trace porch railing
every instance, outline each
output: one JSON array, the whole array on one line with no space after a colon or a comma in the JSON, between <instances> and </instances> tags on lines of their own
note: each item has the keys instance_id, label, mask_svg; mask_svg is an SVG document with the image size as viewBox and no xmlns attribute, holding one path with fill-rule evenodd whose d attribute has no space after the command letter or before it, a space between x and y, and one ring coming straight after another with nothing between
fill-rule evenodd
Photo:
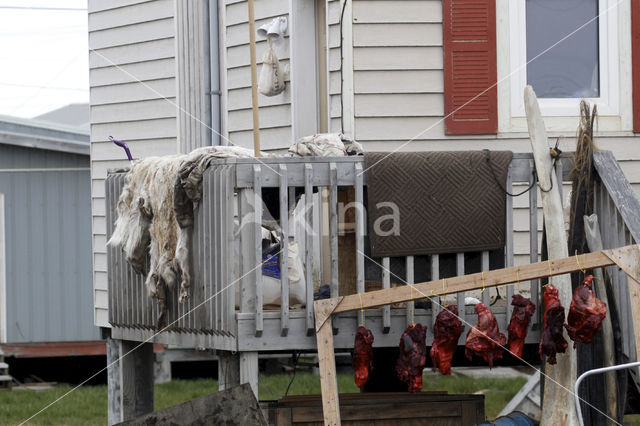
<instances>
[{"instance_id":1,"label":"porch railing","mask_svg":"<svg viewBox=\"0 0 640 426\"><path fill-rule=\"evenodd\" d=\"M305 193L306 213L309 223L313 213L313 188L324 189L328 196L327 210L328 224L328 272L322 281L329 285L332 298L339 295L339 239L338 192L343 187L352 187L357 207L363 205L366 176L362 157L336 158L275 158L220 160L212 164L204 176L202 201L196 213L193 235L192 258L192 284L187 302L179 305L176 294L170 295L168 316L169 330L153 338L155 342L243 351L302 350L315 348L313 304L313 263L323 264L314 257L313 243L318 237L310 227L304 227L305 251L301 254L305 272L306 292L302 308L292 309L288 299L288 244L282 244L279 258L281 278L281 301L279 310L265 310L263 306L262 259L261 229L262 207L261 193L264 188L278 188L280 241L289 241L289 212L297 192ZM108 248L109 283L109 320L113 326L112 337L133 340L143 340L153 335L158 313L155 300L148 299L143 277L136 275L128 265L120 249ZM621 246L638 240L638 217L625 205L627 197L634 196L628 183L609 152L597 152L595 162L603 183L598 188L596 210L607 219L601 221L606 248ZM429 325L427 341L432 339L432 325L442 301L436 298L426 309L414 309L412 303L403 308L386 307L366 314L367 326L374 331L377 346L397 346L399 335L411 319ZM357 292L365 292L365 233L367 228L364 208L355 208L355 279ZM517 191L535 182L534 165L531 154L515 154L509 169L507 191ZM337 348L351 348L360 314L346 313L334 319L334 343ZM525 194L529 230L529 261L538 262L538 205L537 190ZM110 173L106 184L108 235L113 231L115 206L124 181L123 173ZM506 243L500 267L514 265L514 213L513 198L507 196ZM504 289L506 300L492 307L502 331L506 330L511 312L510 299L517 287L509 286ZM464 270L469 253L455 253L455 275L490 270L490 252L481 252L479 270ZM429 279L445 278L443 263L448 256L431 255L427 258ZM400 260L405 268L405 275L398 281L415 282L418 259L410 256ZM472 325L476 320L472 307L464 305L467 294L460 293L455 300L462 318ZM393 279L389 271L392 258L382 258L381 287L389 288ZM539 341L540 321L537 317L532 320L527 342L531 343ZM557 164L557 173L565 182L572 162L569 156ZM522 285L534 301L540 301L538 282ZM486 291L478 296L487 305L493 293ZM616 273L620 292L626 278ZM625 346L631 360L633 345L627 342ZM631 327L627 300L626 328ZM609 229L618 229L615 239ZM623 193L614 191L616 187L624 187ZM240 255L237 263L234 258L236 251ZM240 289L236 301L236 285Z\"/></svg>"}]
</instances>

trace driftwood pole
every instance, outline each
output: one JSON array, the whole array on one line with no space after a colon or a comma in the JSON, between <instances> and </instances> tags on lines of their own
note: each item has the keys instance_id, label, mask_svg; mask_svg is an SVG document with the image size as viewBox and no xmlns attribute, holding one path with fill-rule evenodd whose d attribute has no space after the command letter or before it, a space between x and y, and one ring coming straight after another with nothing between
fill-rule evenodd
<instances>
[{"instance_id":1,"label":"driftwood pole","mask_svg":"<svg viewBox=\"0 0 640 426\"><path fill-rule=\"evenodd\" d=\"M610 309L602 324L603 351L604 359L604 367L610 367L615 364L614 337ZM615 371L610 371L605 373L605 398L607 415L616 420L618 415L617 402L617 380ZM588 216L584 216L584 229L589 251L594 252L602 250L603 246L598 224L598 218L596 214ZM602 269L595 269L594 274L596 277L595 284L597 296L609 307L608 297L604 280L604 275ZM614 424L609 419L606 424Z\"/></svg>"},{"instance_id":2,"label":"driftwood pole","mask_svg":"<svg viewBox=\"0 0 640 426\"><path fill-rule=\"evenodd\" d=\"M550 154L546 131L535 93L530 85L524 89L524 101L528 126L538 179L541 189L542 200L549 260L568 257L568 245L565 229L561 195L559 190L562 183L558 181L553 169L553 160ZM576 351L568 348L566 354L558 354L556 365L545 364L546 381L544 389L541 423L542 426L568 425L579 425L572 391L577 377L577 360ZM572 299L571 279L569 275L562 275L554 278L553 283L558 290L560 301L567 311ZM569 341L566 331L564 331L565 339Z\"/></svg>"},{"instance_id":3,"label":"driftwood pole","mask_svg":"<svg viewBox=\"0 0 640 426\"><path fill-rule=\"evenodd\" d=\"M252 101L253 123L254 155L256 157L260 157L259 109L258 108L258 96L257 85L258 87L257 74L256 47L255 33L254 0L248 0L248 17L249 21L250 43L251 80L252 84Z\"/></svg>"}]
</instances>

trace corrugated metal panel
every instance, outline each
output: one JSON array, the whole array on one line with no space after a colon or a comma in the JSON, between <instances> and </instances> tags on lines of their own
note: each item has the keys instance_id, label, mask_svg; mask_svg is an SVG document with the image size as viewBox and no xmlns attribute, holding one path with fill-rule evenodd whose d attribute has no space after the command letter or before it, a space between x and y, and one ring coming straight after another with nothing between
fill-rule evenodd
<instances>
[{"instance_id":1,"label":"corrugated metal panel","mask_svg":"<svg viewBox=\"0 0 640 426\"><path fill-rule=\"evenodd\" d=\"M99 338L99 333L92 320L91 261L91 234L89 161L88 156L2 145L0 150L0 193L4 193L5 236L6 258L7 342L48 342L94 340ZM34 171L9 172L11 168L30 169ZM56 169L49 172L46 168Z\"/></svg>"}]
</instances>

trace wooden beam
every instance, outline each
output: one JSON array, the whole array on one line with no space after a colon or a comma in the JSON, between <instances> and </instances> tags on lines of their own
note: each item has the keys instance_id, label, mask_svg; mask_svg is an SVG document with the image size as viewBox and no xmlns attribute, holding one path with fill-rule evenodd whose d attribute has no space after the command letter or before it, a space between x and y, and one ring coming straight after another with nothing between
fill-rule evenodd
<instances>
[{"instance_id":1,"label":"wooden beam","mask_svg":"<svg viewBox=\"0 0 640 426\"><path fill-rule=\"evenodd\" d=\"M581 255L577 258L574 256L515 267L485 272L483 282L482 273L478 273L415 284L412 291L407 285L390 289L367 292L360 295L349 295L343 297L331 314L370 308L424 298L425 296L432 297L472 290L487 288L518 282L518 277L521 282L547 277L566 274L582 270L614 265L616 262L609 256L614 256L622 250L631 247L628 246L624 248L609 250ZM336 299L324 299L327 301Z\"/></svg>"},{"instance_id":2,"label":"wooden beam","mask_svg":"<svg viewBox=\"0 0 640 426\"><path fill-rule=\"evenodd\" d=\"M319 362L324 423L325 425L338 426L341 424L339 408L339 401L335 360L333 338L333 331L331 317L324 321L317 331L317 346Z\"/></svg>"}]
</instances>

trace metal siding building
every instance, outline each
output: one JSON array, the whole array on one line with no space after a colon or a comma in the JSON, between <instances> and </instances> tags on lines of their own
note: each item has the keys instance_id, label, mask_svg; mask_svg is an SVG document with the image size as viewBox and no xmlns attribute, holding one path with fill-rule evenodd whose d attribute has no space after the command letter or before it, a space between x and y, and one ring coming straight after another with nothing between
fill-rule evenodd
<instances>
[{"instance_id":1,"label":"metal siding building","mask_svg":"<svg viewBox=\"0 0 640 426\"><path fill-rule=\"evenodd\" d=\"M91 260L91 219L89 153L88 135L80 131L61 130L27 121L1 119L0 124L0 195L0 251L4 258L0 265L0 342L8 343L84 341L100 339L98 328L93 325L92 271Z\"/></svg>"}]
</instances>

